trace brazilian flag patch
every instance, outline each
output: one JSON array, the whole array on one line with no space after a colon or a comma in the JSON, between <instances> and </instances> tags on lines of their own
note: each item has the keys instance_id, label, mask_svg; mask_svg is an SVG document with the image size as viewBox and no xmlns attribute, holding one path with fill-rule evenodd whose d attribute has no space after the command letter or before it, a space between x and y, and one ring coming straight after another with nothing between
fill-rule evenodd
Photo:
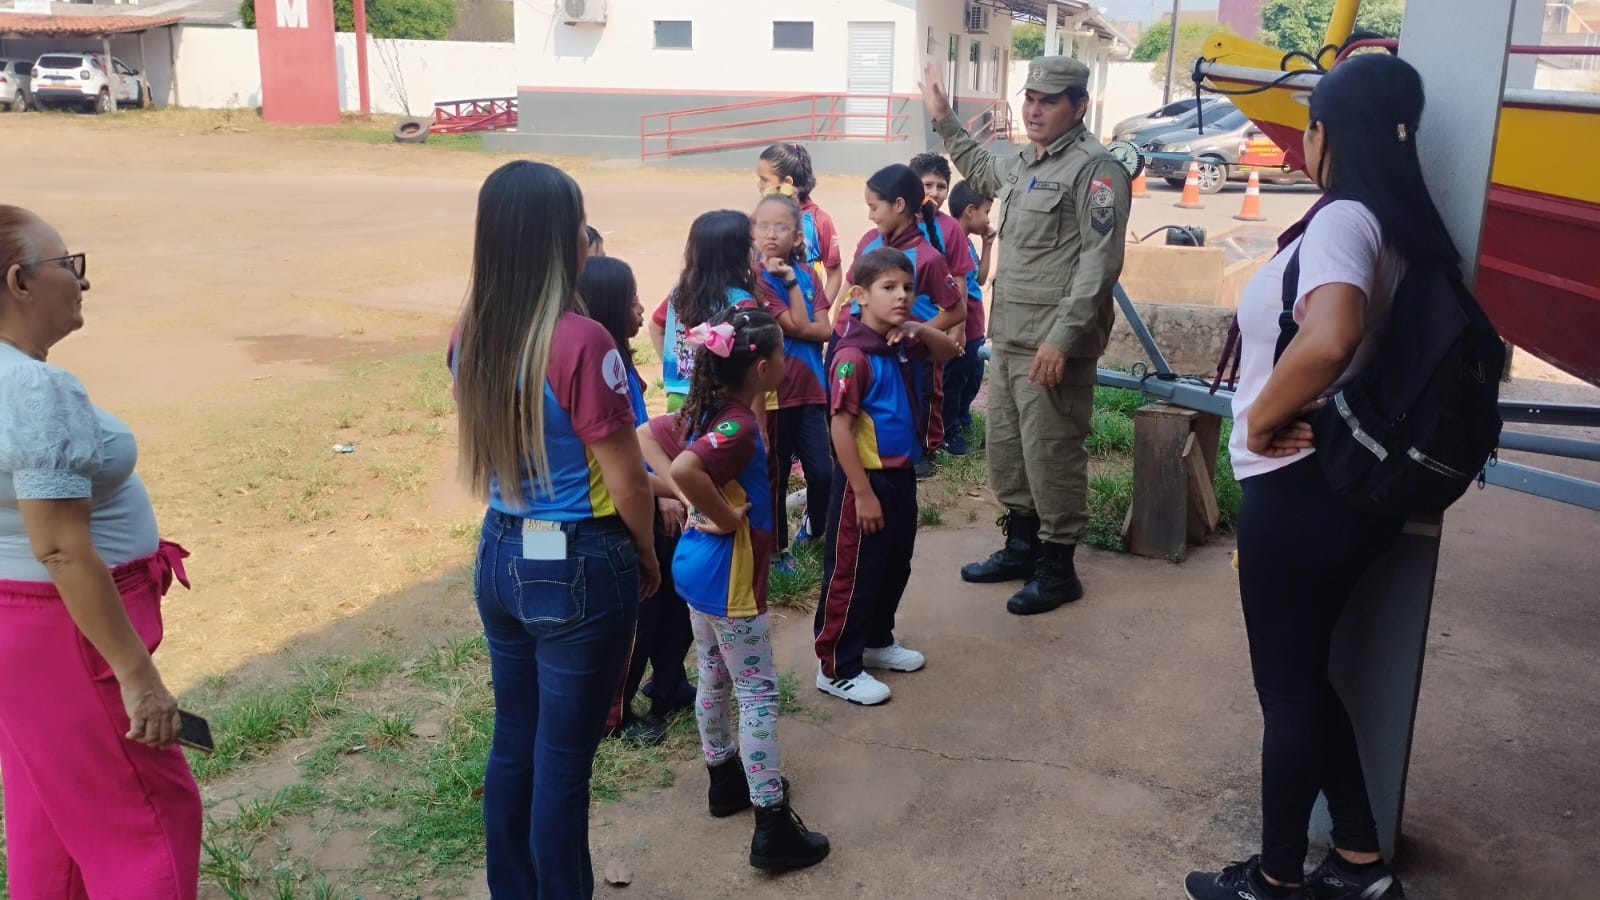
<instances>
[{"instance_id":1,"label":"brazilian flag patch","mask_svg":"<svg viewBox=\"0 0 1600 900\"><path fill-rule=\"evenodd\" d=\"M738 432L739 428L738 424L732 421L724 421L715 427L715 431L726 437L732 437Z\"/></svg>"},{"instance_id":2,"label":"brazilian flag patch","mask_svg":"<svg viewBox=\"0 0 1600 900\"><path fill-rule=\"evenodd\" d=\"M854 363L849 361L838 364L837 373L840 378L848 378L852 376L854 367Z\"/></svg>"}]
</instances>

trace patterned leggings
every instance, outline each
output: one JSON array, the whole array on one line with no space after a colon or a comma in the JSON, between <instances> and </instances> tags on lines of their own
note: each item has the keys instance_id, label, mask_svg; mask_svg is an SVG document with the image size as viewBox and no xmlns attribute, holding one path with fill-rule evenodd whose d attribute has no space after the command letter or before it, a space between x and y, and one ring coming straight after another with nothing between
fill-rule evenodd
<instances>
[{"instance_id":1,"label":"patterned leggings","mask_svg":"<svg viewBox=\"0 0 1600 900\"><path fill-rule=\"evenodd\" d=\"M696 717L707 765L717 766L741 754L753 805L760 807L774 806L784 801L776 733L779 694L772 650L769 619L766 613L747 618L710 617L691 608L690 614L699 660ZM733 718L737 714L738 733L735 737ZM731 699L737 698L737 713Z\"/></svg>"}]
</instances>

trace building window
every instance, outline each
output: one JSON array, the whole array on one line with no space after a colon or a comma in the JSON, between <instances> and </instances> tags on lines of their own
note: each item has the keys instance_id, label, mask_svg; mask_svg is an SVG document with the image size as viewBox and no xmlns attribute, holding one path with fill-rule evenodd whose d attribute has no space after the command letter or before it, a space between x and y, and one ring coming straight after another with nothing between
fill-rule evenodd
<instances>
[{"instance_id":1,"label":"building window","mask_svg":"<svg viewBox=\"0 0 1600 900\"><path fill-rule=\"evenodd\" d=\"M952 100L958 93L959 86L957 79L960 37L951 33L949 40L947 59L947 70L945 74L945 83L949 88Z\"/></svg>"},{"instance_id":2,"label":"building window","mask_svg":"<svg viewBox=\"0 0 1600 900\"><path fill-rule=\"evenodd\" d=\"M973 92L980 91L982 86L981 75L982 70L981 61L981 44L977 41L971 41L969 48L969 55L970 81Z\"/></svg>"},{"instance_id":3,"label":"building window","mask_svg":"<svg viewBox=\"0 0 1600 900\"><path fill-rule=\"evenodd\" d=\"M809 21L773 21L773 50L814 50L814 23Z\"/></svg>"},{"instance_id":4,"label":"building window","mask_svg":"<svg viewBox=\"0 0 1600 900\"><path fill-rule=\"evenodd\" d=\"M654 27L655 49L692 49L692 22L683 20L655 20Z\"/></svg>"},{"instance_id":5,"label":"building window","mask_svg":"<svg viewBox=\"0 0 1600 900\"><path fill-rule=\"evenodd\" d=\"M936 36L934 28L930 26L927 31L926 53L928 57L933 57L936 52L937 46Z\"/></svg>"}]
</instances>

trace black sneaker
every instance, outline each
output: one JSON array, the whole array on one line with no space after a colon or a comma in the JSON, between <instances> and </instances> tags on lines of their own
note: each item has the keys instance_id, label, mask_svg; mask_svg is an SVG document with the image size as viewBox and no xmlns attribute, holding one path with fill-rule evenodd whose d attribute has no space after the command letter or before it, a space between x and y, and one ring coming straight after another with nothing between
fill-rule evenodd
<instances>
[{"instance_id":1,"label":"black sneaker","mask_svg":"<svg viewBox=\"0 0 1600 900\"><path fill-rule=\"evenodd\" d=\"M916 464L914 468L916 479L920 481L931 479L936 475L937 471L935 464L931 459L925 458Z\"/></svg>"},{"instance_id":2,"label":"black sneaker","mask_svg":"<svg viewBox=\"0 0 1600 900\"><path fill-rule=\"evenodd\" d=\"M972 452L971 445L963 435L958 432L948 436L945 440L942 448L944 452L956 457L964 457Z\"/></svg>"},{"instance_id":3,"label":"black sneaker","mask_svg":"<svg viewBox=\"0 0 1600 900\"><path fill-rule=\"evenodd\" d=\"M671 726L665 717L652 714L642 718L635 719L621 729L620 736L624 742L638 746L655 746L664 742Z\"/></svg>"},{"instance_id":4,"label":"black sneaker","mask_svg":"<svg viewBox=\"0 0 1600 900\"><path fill-rule=\"evenodd\" d=\"M1256 855L1243 862L1233 862L1220 872L1192 872L1186 877L1185 886L1189 900L1311 900L1302 887L1271 890L1260 874L1260 856Z\"/></svg>"},{"instance_id":5,"label":"black sneaker","mask_svg":"<svg viewBox=\"0 0 1600 900\"><path fill-rule=\"evenodd\" d=\"M1356 870L1335 850L1330 850L1326 858L1308 878L1307 887L1311 900L1404 900L1404 888L1387 864L1379 864L1366 869Z\"/></svg>"}]
</instances>

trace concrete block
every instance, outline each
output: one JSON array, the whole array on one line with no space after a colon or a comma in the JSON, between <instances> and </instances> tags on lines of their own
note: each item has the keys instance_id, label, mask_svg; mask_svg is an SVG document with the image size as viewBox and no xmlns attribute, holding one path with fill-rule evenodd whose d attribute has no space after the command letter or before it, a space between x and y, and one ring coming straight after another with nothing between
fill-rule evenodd
<instances>
[{"instance_id":1,"label":"concrete block","mask_svg":"<svg viewBox=\"0 0 1600 900\"><path fill-rule=\"evenodd\" d=\"M1136 302L1135 306L1169 364L1178 374L1213 374L1235 312L1231 307L1185 304ZM1136 362L1153 367L1142 347L1123 318L1119 315L1101 366L1131 369Z\"/></svg>"}]
</instances>

